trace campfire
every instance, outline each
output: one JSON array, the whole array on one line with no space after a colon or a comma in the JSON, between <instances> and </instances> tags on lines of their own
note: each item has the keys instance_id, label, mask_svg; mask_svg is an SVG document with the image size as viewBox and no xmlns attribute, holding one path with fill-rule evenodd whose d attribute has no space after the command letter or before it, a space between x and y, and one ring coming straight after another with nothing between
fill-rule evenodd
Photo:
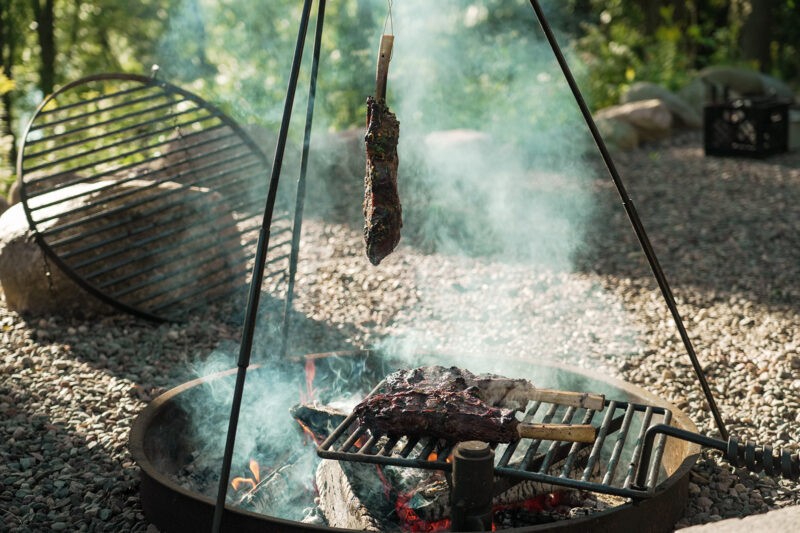
<instances>
[{"instance_id":1,"label":"campfire","mask_svg":"<svg viewBox=\"0 0 800 533\"><path fill-rule=\"evenodd\" d=\"M367 352L320 354L283 367L252 369L242 414L239 440L248 451L236 452L229 489L226 531L229 523L248 524L244 531L273 524L297 524L306 527L332 527L374 531L438 531L477 530L473 522L462 529L461 522L476 520L471 511L459 514L464 499L487 501L483 530L499 530L563 524L640 511L654 505L649 499L633 507L631 498L564 485L563 471L580 478L594 456L596 462L588 481L601 484L609 461L616 461L620 471L613 476L620 487L630 477L631 449L642 428L638 413L625 402L609 402L594 424L609 436L593 456L594 444L527 439L505 444L468 443L472 450L445 439L397 435L380 437L362 427L352 413L354 405L375 393L374 383L381 383L395 366L379 354ZM154 474L153 483L143 481L143 500L150 519L158 525L183 511L164 504L165 493L177 494L191 502L206 502L202 509L181 518L181 527L165 527L166 531L192 531L194 526L208 528L220 455L221 446L200 445L195 406L204 405L204 435L224 428L224 402L215 405L209 396L223 398L232 385L230 374L201 379L177 392L171 392L142 414L132 435L132 449L147 476L152 464L170 475ZM671 505L685 497L684 478L697 450L693 445L671 439L662 447L663 463L654 486L658 494L667 494ZM533 401L521 415L540 423L583 423L594 410ZM628 384L602 382L558 368L559 379L583 384L652 405L661 401ZM247 393L270 386L283 401L264 405L259 395ZM459 470L466 460L473 463L478 452L492 458L481 470ZM628 422L628 444L615 446L627 411L635 412ZM281 431L257 426L253 420L264 419L265 413L272 426L285 425ZM553 368L539 366L530 377L552 375ZM677 413L671 422L693 429L683 415ZM557 482L524 478L525 471ZM295 378L282 388L277 384L291 372ZM653 406L659 419L671 411ZM349 457L318 458L320 452ZM139 439L143 442L140 452L134 442Z\"/></svg>"}]
</instances>

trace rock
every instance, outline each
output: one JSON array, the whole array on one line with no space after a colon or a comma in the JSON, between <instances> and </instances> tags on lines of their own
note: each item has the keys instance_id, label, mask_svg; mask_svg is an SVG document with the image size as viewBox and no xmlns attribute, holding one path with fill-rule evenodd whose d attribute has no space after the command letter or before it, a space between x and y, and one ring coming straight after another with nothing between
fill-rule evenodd
<instances>
[{"instance_id":1,"label":"rock","mask_svg":"<svg viewBox=\"0 0 800 533\"><path fill-rule=\"evenodd\" d=\"M672 115L666 104L658 99L650 99L609 107L596 112L597 119L611 119L626 122L635 128L639 140L644 142L661 139L669 136L672 124Z\"/></svg>"},{"instance_id":2,"label":"rock","mask_svg":"<svg viewBox=\"0 0 800 533\"><path fill-rule=\"evenodd\" d=\"M629 149L636 148L639 143L639 139L636 129L630 124L620 119L596 117L595 121L604 141L611 147L619 149Z\"/></svg>"},{"instance_id":3,"label":"rock","mask_svg":"<svg viewBox=\"0 0 800 533\"><path fill-rule=\"evenodd\" d=\"M0 196L0 215L1 215L10 207L8 202L7 201L4 197Z\"/></svg>"},{"instance_id":4,"label":"rock","mask_svg":"<svg viewBox=\"0 0 800 533\"><path fill-rule=\"evenodd\" d=\"M678 95L660 86L650 82L637 82L630 87L621 97L621 104L652 99L657 99L662 101L673 115L673 119L675 124L689 128L697 129L702 127L702 114L697 111Z\"/></svg>"},{"instance_id":5,"label":"rock","mask_svg":"<svg viewBox=\"0 0 800 533\"><path fill-rule=\"evenodd\" d=\"M8 192L8 202L11 207L21 201L20 190L20 184L18 180L15 180L12 184Z\"/></svg>"},{"instance_id":6,"label":"rock","mask_svg":"<svg viewBox=\"0 0 800 533\"><path fill-rule=\"evenodd\" d=\"M0 277L8 307L22 313L77 315L111 312L112 308L87 292L64 274L52 260L46 258L34 238L21 204L16 204L0 217ZM135 202L138 194L148 195L178 190L181 185L171 182L161 182L153 187L151 181L133 180L102 192L86 193L111 183L106 181L87 184L78 184L38 196L35 201L44 203L75 195L79 197L36 212L37 218L43 219L54 214L55 219L38 224L41 230L71 221L70 215L61 216L60 213L93 202L105 195L116 195L125 191L150 185L150 189L105 202L101 212L111 212L118 204ZM107 275L117 277L132 271L152 267L147 276L155 277L170 270L177 270L187 262L197 260L196 256L172 261L164 265L156 264L164 258L162 253L147 254L147 245L134 244L142 236L132 235L89 251L92 258L101 258L91 263L91 268L97 270L136 255L136 262L113 269ZM170 255L179 255L175 247L201 230L203 226L191 224L192 217L208 216L201 211L202 203L214 201L215 195L206 189L191 187L165 198L162 202L175 201L176 195L199 196L199 201L182 203L149 215L148 220L156 222L155 227L167 227L167 218L178 219L184 228L149 245L154 248L171 246ZM82 226L82 233L121 220L125 224L140 211L152 211L158 202L147 202L103 217ZM238 248L230 255L193 267L170 279L178 283L181 278L203 279L207 270L219 269L223 262L238 264L243 250ZM208 238L224 238L226 233L233 233L236 225L229 214L213 219L213 223L227 229ZM64 254L75 248L84 246L86 242L78 241L58 248L58 254ZM134 276L125 282L114 286L115 291L142 281L141 277ZM228 270L220 270L217 274L206 277L203 282L210 284L225 275ZM159 298L172 298L176 294L169 292L150 301L148 305L156 305ZM71 258L72 263L87 258L84 253ZM122 253L102 257L107 251L121 249ZM163 217L165 226L159 226L153 217ZM84 217L93 211L85 211L72 216ZM202 238L192 240L193 247L202 243ZM224 204L219 204L215 209L225 210Z\"/></svg>"}]
</instances>

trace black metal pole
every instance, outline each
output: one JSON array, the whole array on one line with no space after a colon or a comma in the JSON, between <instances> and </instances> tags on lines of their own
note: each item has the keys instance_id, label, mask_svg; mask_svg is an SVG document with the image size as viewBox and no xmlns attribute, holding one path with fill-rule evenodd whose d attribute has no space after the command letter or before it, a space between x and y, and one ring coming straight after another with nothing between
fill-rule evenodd
<instances>
[{"instance_id":1,"label":"black metal pole","mask_svg":"<svg viewBox=\"0 0 800 533\"><path fill-rule=\"evenodd\" d=\"M671 290L633 203L626 190L609 152L596 126L586 103L563 55L538 0L530 0L540 25L562 71L576 101L609 173L617 189L629 219L672 316L710 408L718 429L724 440L728 438L728 432L723 421L679 312Z\"/></svg>"},{"instance_id":2,"label":"black metal pole","mask_svg":"<svg viewBox=\"0 0 800 533\"><path fill-rule=\"evenodd\" d=\"M247 369L249 365L266 258L269 240L269 227L272 217L294 99L309 19L312 0L305 0L300 23L280 129L271 172L269 189L257 246L256 255L243 327L242 337L237 365L238 369L235 385L223 460L212 526L212 533L219 533L223 515L239 416Z\"/></svg>"},{"instance_id":3,"label":"black metal pole","mask_svg":"<svg viewBox=\"0 0 800 533\"><path fill-rule=\"evenodd\" d=\"M288 339L295 281L299 252L299 244L302 225L306 185L306 178L316 90L316 83L318 70L326 0L319 0L311 72L304 138L301 160L300 174L297 182L296 201L294 216L289 273L289 278L283 319L281 348L279 353L281 359L285 356L288 345Z\"/></svg>"}]
</instances>

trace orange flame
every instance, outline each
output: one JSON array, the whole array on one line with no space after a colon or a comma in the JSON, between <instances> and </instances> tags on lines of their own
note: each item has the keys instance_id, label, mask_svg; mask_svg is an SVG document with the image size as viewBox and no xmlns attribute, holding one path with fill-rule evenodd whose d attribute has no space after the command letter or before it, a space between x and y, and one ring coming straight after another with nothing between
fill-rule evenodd
<instances>
[{"instance_id":1,"label":"orange flame","mask_svg":"<svg viewBox=\"0 0 800 533\"><path fill-rule=\"evenodd\" d=\"M428 457L427 460L430 461L436 461L438 458L438 454L435 452L431 452Z\"/></svg>"},{"instance_id":2,"label":"orange flame","mask_svg":"<svg viewBox=\"0 0 800 533\"><path fill-rule=\"evenodd\" d=\"M302 429L304 433L304 440L303 444L306 445L308 441L305 437L309 437L315 444L315 445L319 446L320 440L308 426L299 420L296 420Z\"/></svg>"},{"instance_id":3,"label":"orange flame","mask_svg":"<svg viewBox=\"0 0 800 533\"><path fill-rule=\"evenodd\" d=\"M237 477L232 480L231 485L233 489L237 491L242 489L245 485L249 487L250 491L256 487L256 483L253 479L240 477Z\"/></svg>"},{"instance_id":4,"label":"orange flame","mask_svg":"<svg viewBox=\"0 0 800 533\"><path fill-rule=\"evenodd\" d=\"M256 484L260 482L261 479L260 474L260 466L258 462L254 459L250 459L249 466L250 471L253 473L255 482Z\"/></svg>"}]
</instances>

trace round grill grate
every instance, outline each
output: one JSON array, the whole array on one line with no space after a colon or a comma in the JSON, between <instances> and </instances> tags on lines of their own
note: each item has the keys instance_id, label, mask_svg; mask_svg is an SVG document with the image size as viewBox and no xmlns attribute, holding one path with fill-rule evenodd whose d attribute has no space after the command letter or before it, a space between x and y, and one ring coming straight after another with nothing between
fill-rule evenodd
<instances>
[{"instance_id":1,"label":"round grill grate","mask_svg":"<svg viewBox=\"0 0 800 533\"><path fill-rule=\"evenodd\" d=\"M18 163L23 207L40 246L65 273L96 296L121 309L156 320L176 320L213 301L232 296L247 287L268 187L269 162L250 137L220 110L192 94L163 81L138 75L106 74L84 78L67 85L43 101L32 118L23 137ZM291 223L287 209L277 205L271 228L271 242L265 289L277 292L286 280L291 239Z\"/></svg>"}]
</instances>

